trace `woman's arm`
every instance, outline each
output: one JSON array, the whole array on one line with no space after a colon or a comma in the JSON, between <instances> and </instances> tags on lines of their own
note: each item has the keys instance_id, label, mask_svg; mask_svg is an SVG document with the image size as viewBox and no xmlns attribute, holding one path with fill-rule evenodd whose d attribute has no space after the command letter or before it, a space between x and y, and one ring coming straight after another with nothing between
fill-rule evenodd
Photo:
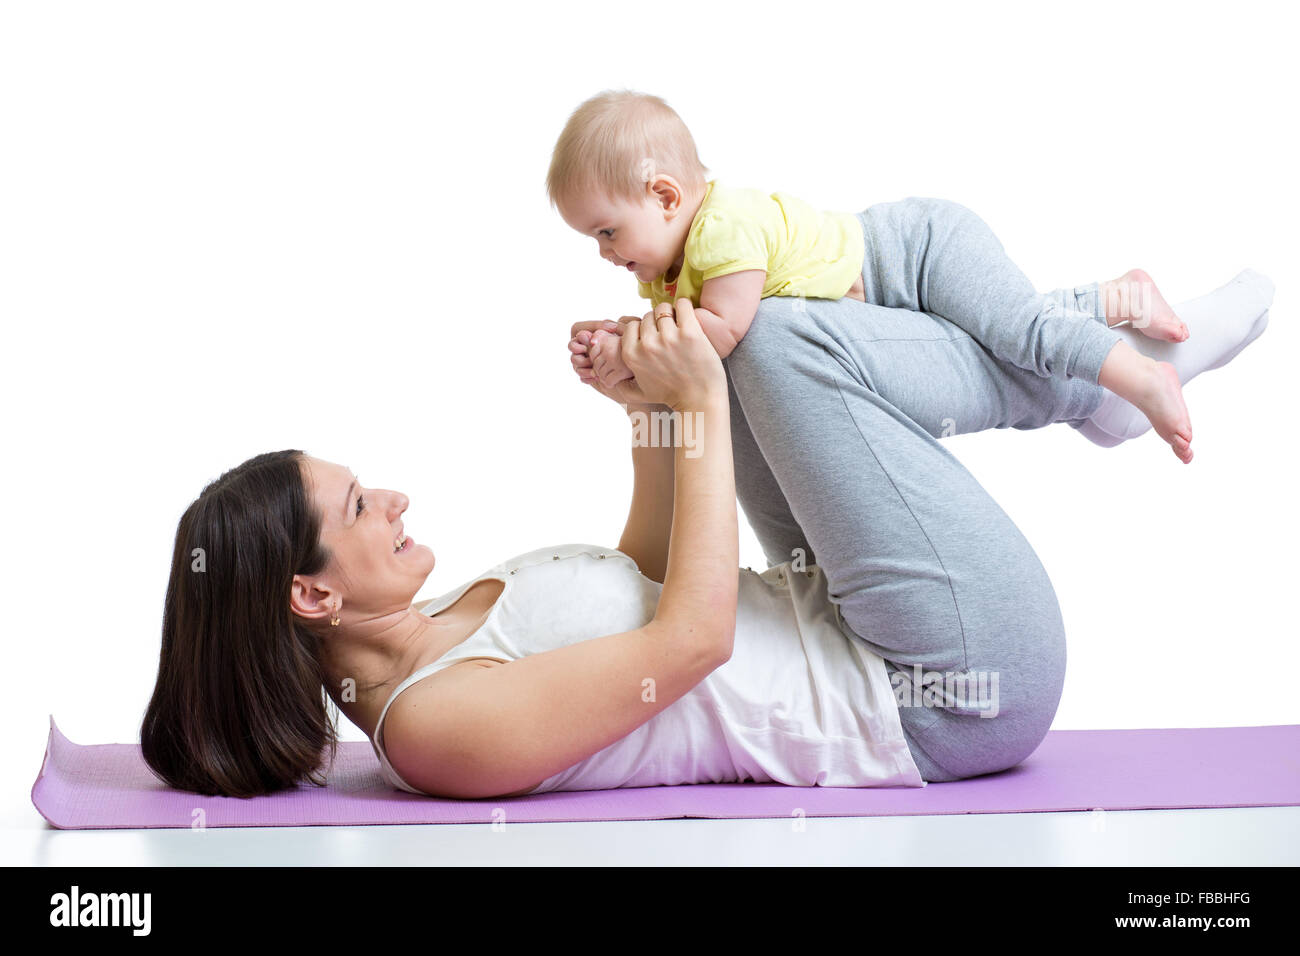
<instances>
[{"instance_id":1,"label":"woman's arm","mask_svg":"<svg viewBox=\"0 0 1300 956\"><path fill-rule=\"evenodd\" d=\"M630 404L626 408L632 432L633 489L627 520L617 549L632 558L645 576L657 582L663 583L667 568L670 533L673 519L675 486L674 447L679 440L670 410L666 405ZM644 440L649 435L654 441Z\"/></svg>"},{"instance_id":2,"label":"woman's arm","mask_svg":"<svg viewBox=\"0 0 1300 956\"><path fill-rule=\"evenodd\" d=\"M395 770L414 787L435 796L477 798L518 794L619 740L674 703L730 657L734 638L738 580L738 534L727 386L722 366L685 300L678 301L678 319L661 320L662 330L645 329L632 333L629 356L638 384L623 392L624 400L659 400L694 420L697 442L673 446L674 507L666 573L654 619L636 630L590 639L495 666L446 670L435 679L417 682L396 699L385 720L385 748Z\"/></svg>"},{"instance_id":3,"label":"woman's arm","mask_svg":"<svg viewBox=\"0 0 1300 956\"><path fill-rule=\"evenodd\" d=\"M656 616L667 627L684 631L726 625L727 659L731 655L738 587L738 534L729 404L725 375L720 362L706 341L721 381L711 389L707 401L676 409L693 420L683 426L694 431L694 448L678 441L674 448L675 495L666 570ZM690 308L689 300L678 300L679 315ZM701 329L692 317L694 330Z\"/></svg>"},{"instance_id":4,"label":"woman's arm","mask_svg":"<svg viewBox=\"0 0 1300 956\"><path fill-rule=\"evenodd\" d=\"M674 499L671 509L671 529L658 614L672 617L682 594L695 594L702 588L731 610L730 628L734 629L738 557L738 538L727 375L688 298L679 298L675 318L672 306L663 303L641 320L623 317L622 352L635 378L607 387L594 380L590 384L612 399L629 406L647 404L646 399L659 399L672 414L672 459ZM654 466L639 473L641 488L653 498L663 490L653 484ZM689 628L694 608L673 621ZM689 492L683 493L684 472L690 475ZM645 458L651 462L662 463L663 458Z\"/></svg>"},{"instance_id":5,"label":"woman's arm","mask_svg":"<svg viewBox=\"0 0 1300 956\"><path fill-rule=\"evenodd\" d=\"M569 346L572 364L580 379L611 399L621 403L628 417L632 433L633 489L628 516L618 549L633 559L642 573L662 584L666 570L669 538L673 513L674 481L673 448L679 437L671 409L663 404L625 401L614 393L614 385L606 386L591 372L593 363L587 351L592 333L599 327L612 332L621 325L612 321L587 321L573 324ZM654 314L653 309L640 318L623 316L621 322L649 320Z\"/></svg>"}]
</instances>

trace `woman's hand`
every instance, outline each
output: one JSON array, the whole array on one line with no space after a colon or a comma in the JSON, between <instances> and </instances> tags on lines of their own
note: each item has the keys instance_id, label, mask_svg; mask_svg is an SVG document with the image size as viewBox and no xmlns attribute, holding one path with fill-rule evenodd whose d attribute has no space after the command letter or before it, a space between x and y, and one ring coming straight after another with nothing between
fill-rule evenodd
<instances>
[{"instance_id":1,"label":"woman's hand","mask_svg":"<svg viewBox=\"0 0 1300 956\"><path fill-rule=\"evenodd\" d=\"M717 353L702 330L690 299L684 297L677 300L675 316L673 306L665 303L656 307L653 316L622 321L622 358L634 375L632 382L644 401L662 403L676 411L697 410L727 402L726 375ZM621 381L614 389L630 383Z\"/></svg>"}]
</instances>

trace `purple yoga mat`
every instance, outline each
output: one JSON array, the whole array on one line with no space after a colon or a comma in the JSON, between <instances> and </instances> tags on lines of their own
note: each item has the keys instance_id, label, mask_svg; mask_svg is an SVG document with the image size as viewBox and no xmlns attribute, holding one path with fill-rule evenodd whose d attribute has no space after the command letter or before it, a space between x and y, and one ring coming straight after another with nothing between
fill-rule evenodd
<instances>
[{"instance_id":1,"label":"purple yoga mat","mask_svg":"<svg viewBox=\"0 0 1300 956\"><path fill-rule=\"evenodd\" d=\"M741 818L920 815L938 814L1300 805L1300 725L1229 728L1053 731L1024 763L1001 773L918 788L848 788L792 787L776 784L712 784L548 793L507 799L457 800L419 796L392 788L380 775L378 762L368 741L342 741L325 789L307 785L275 795L252 798L209 797L168 788L150 773L135 744L76 745L61 734L52 717L46 753L31 795L36 808L54 827L72 829L125 828L190 828L199 818L206 827L594 821L696 818Z\"/></svg>"}]
</instances>

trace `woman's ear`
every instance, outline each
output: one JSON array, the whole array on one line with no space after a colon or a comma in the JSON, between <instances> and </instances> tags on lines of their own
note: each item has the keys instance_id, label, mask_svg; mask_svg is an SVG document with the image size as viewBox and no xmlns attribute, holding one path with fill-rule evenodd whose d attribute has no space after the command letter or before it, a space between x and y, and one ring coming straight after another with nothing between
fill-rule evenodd
<instances>
[{"instance_id":1,"label":"woman's ear","mask_svg":"<svg viewBox=\"0 0 1300 956\"><path fill-rule=\"evenodd\" d=\"M299 617L309 620L321 620L329 618L332 613L331 607L336 597L331 589L317 580L299 575L295 575L291 584L290 603L292 612Z\"/></svg>"}]
</instances>

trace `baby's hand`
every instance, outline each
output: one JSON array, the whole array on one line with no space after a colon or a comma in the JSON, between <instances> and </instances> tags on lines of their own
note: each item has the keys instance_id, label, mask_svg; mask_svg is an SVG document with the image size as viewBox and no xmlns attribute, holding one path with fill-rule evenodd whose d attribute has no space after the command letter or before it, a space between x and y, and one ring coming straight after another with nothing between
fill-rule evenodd
<instances>
[{"instance_id":1,"label":"baby's hand","mask_svg":"<svg viewBox=\"0 0 1300 956\"><path fill-rule=\"evenodd\" d=\"M588 354L592 361L592 371L601 384L608 388L620 382L633 378L632 372L623 361L621 354L621 334L600 329L593 332L588 347Z\"/></svg>"}]
</instances>

